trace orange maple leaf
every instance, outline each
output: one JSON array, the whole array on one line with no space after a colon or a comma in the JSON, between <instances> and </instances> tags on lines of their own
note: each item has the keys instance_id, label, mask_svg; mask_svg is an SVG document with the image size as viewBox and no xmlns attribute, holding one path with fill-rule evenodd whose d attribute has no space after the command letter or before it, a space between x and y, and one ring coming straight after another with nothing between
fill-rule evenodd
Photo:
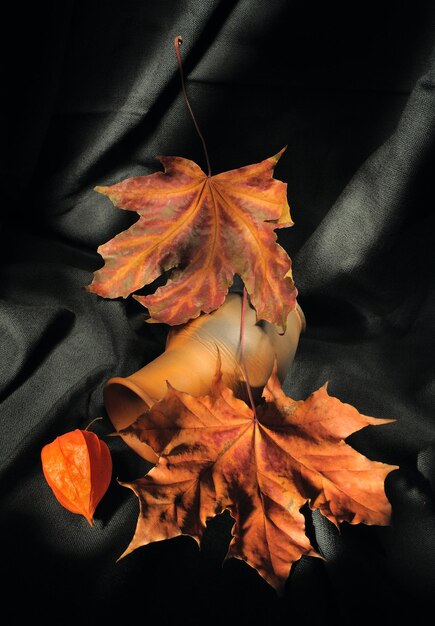
<instances>
[{"instance_id":1,"label":"orange maple leaf","mask_svg":"<svg viewBox=\"0 0 435 626\"><path fill-rule=\"evenodd\" d=\"M138 212L141 218L129 228L98 248L105 262L104 266L96 272L88 290L107 298L125 297L153 281L166 271L172 271L168 281L151 295L134 297L146 307L152 320L177 325L216 309L222 304L236 273L242 278L258 317L285 328L285 322L296 301L296 291L291 275L291 259L277 241L275 229L292 225L286 193L287 185L273 178L273 170L283 151L259 163L208 177L194 161L179 157L158 157L166 171L127 179L109 187L96 187L97 191L109 197L117 207Z\"/></svg>"},{"instance_id":2,"label":"orange maple leaf","mask_svg":"<svg viewBox=\"0 0 435 626\"><path fill-rule=\"evenodd\" d=\"M144 477L122 485L132 489L139 499L140 513L134 537L123 556L148 543L187 534L199 543L208 519L228 509L235 520L232 539L227 556L245 560L273 587L281 589L288 577L292 564L303 555L318 556L305 534L305 521L300 509L307 501L311 509L318 509L337 526L341 522L388 525L391 511L384 489L385 476L397 467L370 460L345 443L345 437L368 425L386 424L395 420L373 418L360 414L357 409L329 395L325 384L305 401L296 401L284 395L275 371L263 391L265 402L256 408L256 414L224 385L219 369L209 395L197 397L176 390L168 384L167 395L120 434L136 437L150 445L160 457L156 466Z\"/></svg>"}]
</instances>

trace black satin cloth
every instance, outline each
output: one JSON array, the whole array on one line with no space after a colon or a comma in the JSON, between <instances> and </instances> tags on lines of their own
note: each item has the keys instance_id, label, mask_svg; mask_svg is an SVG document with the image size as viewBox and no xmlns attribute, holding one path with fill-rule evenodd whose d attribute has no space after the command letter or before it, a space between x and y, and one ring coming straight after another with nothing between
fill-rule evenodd
<instances>
[{"instance_id":1,"label":"black satin cloth","mask_svg":"<svg viewBox=\"0 0 435 626\"><path fill-rule=\"evenodd\" d=\"M3 153L3 197L0 256L0 503L3 624L33 623L37 615L44 624L253 624L348 624L360 619L372 624L415 618L425 606L431 607L435 584L435 265L434 222L435 57L435 4L431 1L324 3L285 1L72 1L9 5L3 16L3 29L13 37L3 54L6 148ZM348 441L368 457L401 466L386 480L386 491L394 509L391 528L342 525L340 533L318 514L307 511L307 533L325 559L304 558L294 566L281 598L246 564L232 559L222 566L232 522L226 515L209 523L201 552L187 536L145 547L116 563L132 537L139 508L134 494L117 483L141 476L149 467L117 438L107 438L114 460L113 482L97 510L95 527L59 506L42 476L40 448L70 429L81 428L100 415L92 430L104 438L113 429L103 408L102 389L107 378L131 374L164 350L165 327L143 324L143 309L134 300L105 300L84 291L101 262L96 247L130 225L135 217L117 209L92 188L158 170L155 155L181 155L205 165L202 150L182 98L172 38L181 33L188 93L209 148L214 173L259 161L288 146L276 168L276 177L287 182L294 227L279 232L279 240L293 259L295 280L308 324L284 388L293 398L304 398L328 380L330 393L370 415L398 420L393 424L366 428Z\"/></svg>"}]
</instances>

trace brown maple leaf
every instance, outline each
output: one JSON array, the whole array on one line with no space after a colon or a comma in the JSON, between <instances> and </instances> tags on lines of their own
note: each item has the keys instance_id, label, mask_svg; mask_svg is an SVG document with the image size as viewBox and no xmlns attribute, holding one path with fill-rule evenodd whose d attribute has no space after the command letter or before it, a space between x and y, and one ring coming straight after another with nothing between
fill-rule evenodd
<instances>
[{"instance_id":1,"label":"brown maple leaf","mask_svg":"<svg viewBox=\"0 0 435 626\"><path fill-rule=\"evenodd\" d=\"M227 556L243 559L276 589L282 588L293 564L303 555L318 556L305 534L304 517L299 509L307 502L337 525L341 522L387 525L390 519L390 506L384 491L385 476L397 467L370 460L345 443L345 437L368 425L385 424L395 420L373 418L360 414L357 409L329 395L325 384L305 401L295 401L285 395L274 371L263 392L265 402L256 408L256 415L223 384L219 369L209 395L197 397L176 390L169 385L165 398L153 406L122 434L136 437L150 445L160 457L156 466L144 477L124 485L132 489L140 501L140 514L133 539L123 556L141 546L180 535L188 535L200 542L208 519L228 509L235 520L232 539Z\"/></svg>"},{"instance_id":2,"label":"brown maple leaf","mask_svg":"<svg viewBox=\"0 0 435 626\"><path fill-rule=\"evenodd\" d=\"M287 185L273 178L273 170L284 149L262 162L208 177L194 161L179 157L158 157L166 171L127 179L109 187L96 187L97 191L109 197L118 208L139 212L140 220L97 249L106 263L96 272L88 290L108 298L125 297L153 281L166 271L172 271L168 281L151 295L134 297L146 307L153 320L173 325L182 324L204 312L211 312L222 304L236 273L242 278L258 317L284 328L288 314L295 307L296 291L291 275L291 261L284 249L277 243L275 229L292 225L286 193Z\"/></svg>"}]
</instances>

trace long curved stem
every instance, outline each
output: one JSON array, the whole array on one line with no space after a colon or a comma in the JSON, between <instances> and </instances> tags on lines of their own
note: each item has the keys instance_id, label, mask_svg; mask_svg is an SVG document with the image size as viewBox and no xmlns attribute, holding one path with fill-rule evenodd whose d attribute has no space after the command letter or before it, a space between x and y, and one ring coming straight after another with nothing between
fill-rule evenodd
<instances>
[{"instance_id":1,"label":"long curved stem","mask_svg":"<svg viewBox=\"0 0 435 626\"><path fill-rule=\"evenodd\" d=\"M182 43L182 39L181 35L177 35L174 39L174 45L177 57L179 68L180 73L181 83L183 94L185 101L193 122L198 135L202 143L207 164L208 170L208 177L212 176L211 175L211 168L206 144L205 140L200 130L188 98L185 85L182 61L179 47Z\"/></svg>"},{"instance_id":2,"label":"long curved stem","mask_svg":"<svg viewBox=\"0 0 435 626\"><path fill-rule=\"evenodd\" d=\"M182 90L186 105L188 109L198 135L201 141L203 148L208 169L208 177L211 177L211 167L206 143L195 117L187 95L185 84L183 68L180 50L180 46L182 43L182 39L181 35L177 35L174 39L174 46L176 53L180 74ZM249 399L254 416L257 420L256 410L249 379L244 351L244 327L247 299L247 291L245 287L243 293L240 330L240 346L241 364L245 379Z\"/></svg>"},{"instance_id":3,"label":"long curved stem","mask_svg":"<svg viewBox=\"0 0 435 626\"><path fill-rule=\"evenodd\" d=\"M242 306L241 314L240 335L240 344L241 364L245 378L246 386L249 399L254 416L255 421L257 418L256 410L249 379L244 351L244 327L246 310L247 300L247 291L245 286L243 291Z\"/></svg>"}]
</instances>

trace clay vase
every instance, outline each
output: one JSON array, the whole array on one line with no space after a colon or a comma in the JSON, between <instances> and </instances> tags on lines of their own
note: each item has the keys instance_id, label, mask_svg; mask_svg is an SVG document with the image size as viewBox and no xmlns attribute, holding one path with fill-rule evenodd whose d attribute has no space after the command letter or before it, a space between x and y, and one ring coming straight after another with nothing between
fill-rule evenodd
<instances>
[{"instance_id":1,"label":"clay vase","mask_svg":"<svg viewBox=\"0 0 435 626\"><path fill-rule=\"evenodd\" d=\"M103 390L105 407L111 421L117 430L123 429L133 422L153 404L163 398L167 389L166 380L175 388L195 396L209 394L211 382L216 370L218 350L221 358L221 367L225 384L231 388L236 395L249 403L241 364L240 343L240 325L242 305L242 296L236 293L230 293L221 307L212 313L203 315L181 326L173 327L168 334L165 350L160 356L126 378L115 377L108 380ZM260 399L263 388L271 374L276 357L279 379L283 381L293 361L300 335L305 327L305 319L302 311L298 305L288 316L286 333L280 334L275 326L267 322L256 323L256 313L248 304L245 315L244 352L250 384L256 401ZM157 456L149 446L128 435L123 437L126 443L144 458L152 462L157 462Z\"/></svg>"}]
</instances>

